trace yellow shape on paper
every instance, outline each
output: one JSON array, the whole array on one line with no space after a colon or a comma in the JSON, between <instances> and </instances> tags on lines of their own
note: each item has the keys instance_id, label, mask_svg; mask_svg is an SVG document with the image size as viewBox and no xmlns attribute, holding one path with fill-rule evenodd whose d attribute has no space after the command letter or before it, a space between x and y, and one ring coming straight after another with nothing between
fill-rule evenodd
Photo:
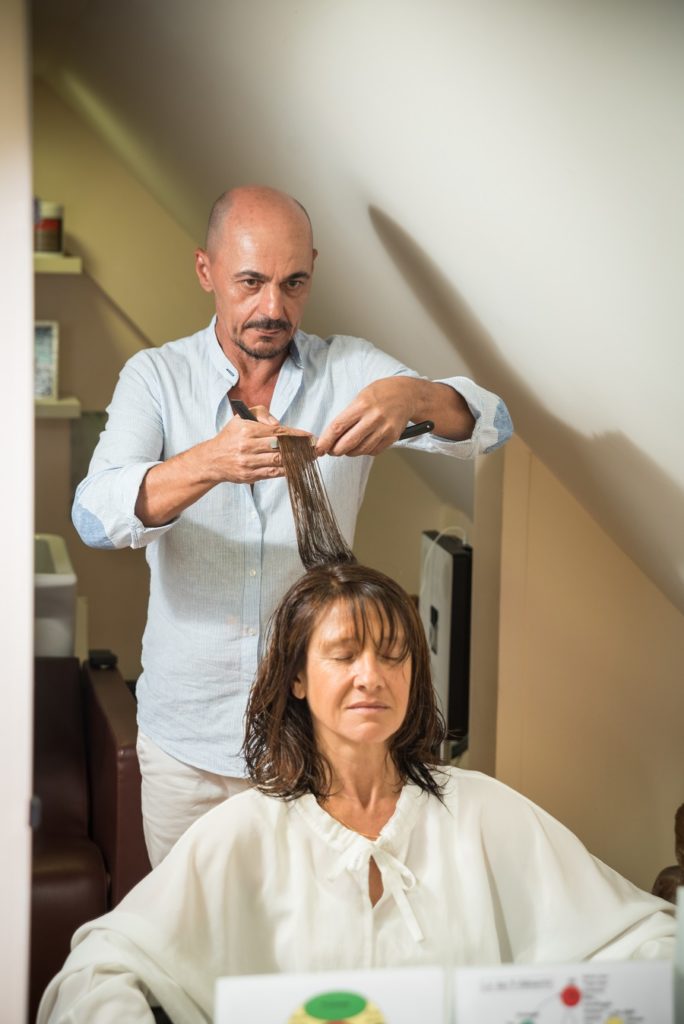
<instances>
[{"instance_id":1,"label":"yellow shape on paper","mask_svg":"<svg viewBox=\"0 0 684 1024\"><path fill-rule=\"evenodd\" d=\"M385 1020L378 1007L355 993L323 993L308 1001L291 1015L287 1024L323 1024L328 1021L332 1024L385 1024Z\"/></svg>"}]
</instances>

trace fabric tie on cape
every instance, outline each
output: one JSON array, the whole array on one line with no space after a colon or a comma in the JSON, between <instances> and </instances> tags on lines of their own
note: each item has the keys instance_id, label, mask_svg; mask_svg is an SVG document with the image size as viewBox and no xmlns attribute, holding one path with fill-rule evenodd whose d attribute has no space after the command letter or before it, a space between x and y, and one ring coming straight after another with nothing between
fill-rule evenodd
<instances>
[{"instance_id":1,"label":"fabric tie on cape","mask_svg":"<svg viewBox=\"0 0 684 1024\"><path fill-rule=\"evenodd\" d=\"M383 847L381 843L370 841L360 835L327 878L334 882L345 870L355 875L368 865L371 857L375 860L381 875L383 890L389 892L394 899L404 922L411 936L416 943L423 941L424 936L406 895L406 891L412 889L416 883L415 875L397 858Z\"/></svg>"}]
</instances>

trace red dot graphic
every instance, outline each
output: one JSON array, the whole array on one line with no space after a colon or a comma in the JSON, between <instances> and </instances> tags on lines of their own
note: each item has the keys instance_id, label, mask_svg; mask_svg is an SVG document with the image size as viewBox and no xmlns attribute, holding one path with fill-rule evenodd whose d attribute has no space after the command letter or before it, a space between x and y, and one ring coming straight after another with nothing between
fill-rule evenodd
<instances>
[{"instance_id":1,"label":"red dot graphic","mask_svg":"<svg viewBox=\"0 0 684 1024\"><path fill-rule=\"evenodd\" d=\"M578 1004L581 998L581 992L575 985L568 985L562 991L560 996L565 1005L570 1006L574 1006Z\"/></svg>"}]
</instances>

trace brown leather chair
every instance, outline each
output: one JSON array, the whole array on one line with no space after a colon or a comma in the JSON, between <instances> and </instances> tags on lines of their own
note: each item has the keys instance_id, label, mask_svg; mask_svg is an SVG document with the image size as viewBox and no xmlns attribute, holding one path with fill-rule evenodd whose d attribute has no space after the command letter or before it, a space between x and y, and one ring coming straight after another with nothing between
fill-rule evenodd
<instances>
[{"instance_id":1,"label":"brown leather chair","mask_svg":"<svg viewBox=\"0 0 684 1024\"><path fill-rule=\"evenodd\" d=\"M110 910L150 869L143 836L140 803L140 778L136 750L135 698L116 668L102 669L80 664L76 658L35 658L34 739L34 791L39 803L39 821L34 832L32 872L29 1022L33 1022L43 990L62 965L68 953L72 934L81 924Z\"/></svg>"},{"instance_id":2,"label":"brown leather chair","mask_svg":"<svg viewBox=\"0 0 684 1024\"><path fill-rule=\"evenodd\" d=\"M684 803L677 808L674 821L675 841L675 856L677 863L666 867L661 870L655 880L652 889L653 894L676 904L677 900L677 891L679 887L684 886Z\"/></svg>"}]
</instances>

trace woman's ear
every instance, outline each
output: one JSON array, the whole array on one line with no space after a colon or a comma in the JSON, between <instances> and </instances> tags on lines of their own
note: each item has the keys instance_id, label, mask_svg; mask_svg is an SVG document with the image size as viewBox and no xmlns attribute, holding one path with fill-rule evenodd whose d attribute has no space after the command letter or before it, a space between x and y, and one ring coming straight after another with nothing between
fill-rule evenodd
<instances>
[{"instance_id":1,"label":"woman's ear","mask_svg":"<svg viewBox=\"0 0 684 1024\"><path fill-rule=\"evenodd\" d=\"M302 676L297 676L293 682L292 687L292 693L295 698L302 700L306 698L306 686Z\"/></svg>"}]
</instances>

